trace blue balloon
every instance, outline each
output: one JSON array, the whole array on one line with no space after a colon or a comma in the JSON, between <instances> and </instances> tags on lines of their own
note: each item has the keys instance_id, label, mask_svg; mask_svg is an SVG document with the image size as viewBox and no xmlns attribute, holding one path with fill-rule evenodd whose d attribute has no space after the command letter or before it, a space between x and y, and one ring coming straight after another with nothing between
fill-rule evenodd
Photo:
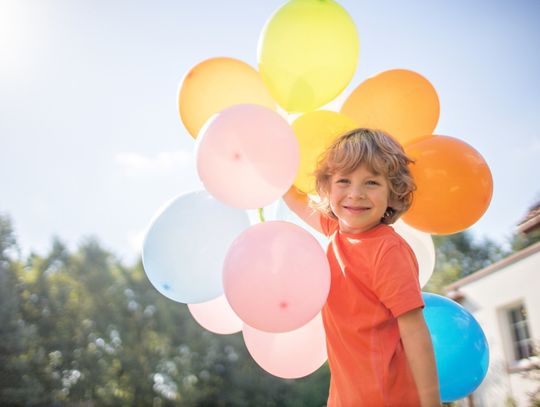
<instances>
[{"instance_id":1,"label":"blue balloon","mask_svg":"<svg viewBox=\"0 0 540 407\"><path fill-rule=\"evenodd\" d=\"M467 310L457 303L443 296L427 293L422 293L425 304L423 312L432 339L437 367L442 402L449 402L463 398L472 392L480 385L487 373L489 362L489 350L487 341L482 329L476 320Z\"/></svg>"},{"instance_id":2,"label":"blue balloon","mask_svg":"<svg viewBox=\"0 0 540 407\"><path fill-rule=\"evenodd\" d=\"M223 294L222 269L225 257L233 240L251 225L246 211L228 206L218 201L205 191L197 191L178 196L157 213L151 223L144 240L142 254L143 267L150 281L160 293L175 301L190 304L209 301Z\"/></svg>"}]
</instances>

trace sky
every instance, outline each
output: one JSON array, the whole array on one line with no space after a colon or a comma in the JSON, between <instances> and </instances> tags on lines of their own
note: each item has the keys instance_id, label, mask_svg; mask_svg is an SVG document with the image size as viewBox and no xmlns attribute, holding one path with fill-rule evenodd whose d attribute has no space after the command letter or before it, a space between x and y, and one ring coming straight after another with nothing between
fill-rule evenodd
<instances>
[{"instance_id":1,"label":"sky","mask_svg":"<svg viewBox=\"0 0 540 407\"><path fill-rule=\"evenodd\" d=\"M182 125L177 112L176 97L180 80L193 66L209 58L223 56L237 58L257 68L257 44L263 25L285 1L271 0L126 1L0 0L0 213L11 217L22 253L46 254L56 236L73 249L91 235L125 262L133 262L139 257L141 240L153 215L164 203L179 194L201 188L193 156L194 141ZM540 155L540 24L540 1L532 0L505 1L501 0L408 0L338 0L355 21L360 38L360 56L355 76L336 102L343 100L363 80L385 70L399 68L414 70L432 82L440 98L441 112L435 134L457 137L480 151L491 169L494 181L493 199L485 215L470 229L477 239L489 238L504 245L530 206L540 199L539 159Z\"/></svg>"}]
</instances>

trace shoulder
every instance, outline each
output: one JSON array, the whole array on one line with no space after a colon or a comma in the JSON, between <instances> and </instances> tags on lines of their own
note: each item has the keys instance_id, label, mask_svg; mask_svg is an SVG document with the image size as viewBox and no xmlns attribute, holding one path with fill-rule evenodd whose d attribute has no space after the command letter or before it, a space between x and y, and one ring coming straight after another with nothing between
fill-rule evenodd
<instances>
[{"instance_id":1,"label":"shoulder","mask_svg":"<svg viewBox=\"0 0 540 407\"><path fill-rule=\"evenodd\" d=\"M381 233L379 259L382 262L412 262L415 267L417 267L416 257L412 249L404 238L400 235L390 226L384 225L382 235Z\"/></svg>"},{"instance_id":2,"label":"shoulder","mask_svg":"<svg viewBox=\"0 0 540 407\"><path fill-rule=\"evenodd\" d=\"M319 215L320 219L320 223L323 233L327 236L331 236L334 232L338 230L339 226L339 222L337 220L320 213Z\"/></svg>"},{"instance_id":3,"label":"shoulder","mask_svg":"<svg viewBox=\"0 0 540 407\"><path fill-rule=\"evenodd\" d=\"M378 257L374 266L373 277L373 285L378 293L379 298L386 298L383 302L388 303L387 306L392 309L395 305L395 301L390 298L392 295L397 293L409 295L410 294L415 297L419 296L420 289L418 281L419 269L416 257L414 253L405 240L396 232L392 228L385 236L381 243Z\"/></svg>"},{"instance_id":4,"label":"shoulder","mask_svg":"<svg viewBox=\"0 0 540 407\"><path fill-rule=\"evenodd\" d=\"M380 235L381 239L381 246L383 246L385 250L409 250L410 247L404 238L398 233L394 229L394 228L388 225L381 225L380 227L381 231Z\"/></svg>"}]
</instances>

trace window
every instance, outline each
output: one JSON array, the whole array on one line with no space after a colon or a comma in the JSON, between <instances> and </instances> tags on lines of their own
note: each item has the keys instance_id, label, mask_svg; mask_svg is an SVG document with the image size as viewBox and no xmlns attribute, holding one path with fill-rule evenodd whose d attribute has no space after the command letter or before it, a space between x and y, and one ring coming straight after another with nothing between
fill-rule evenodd
<instances>
[{"instance_id":1,"label":"window","mask_svg":"<svg viewBox=\"0 0 540 407\"><path fill-rule=\"evenodd\" d=\"M510 325L511 334L513 351L514 351L514 360L517 361L528 358L534 355L533 344L529 331L526 310L522 303L508 310L508 318Z\"/></svg>"}]
</instances>

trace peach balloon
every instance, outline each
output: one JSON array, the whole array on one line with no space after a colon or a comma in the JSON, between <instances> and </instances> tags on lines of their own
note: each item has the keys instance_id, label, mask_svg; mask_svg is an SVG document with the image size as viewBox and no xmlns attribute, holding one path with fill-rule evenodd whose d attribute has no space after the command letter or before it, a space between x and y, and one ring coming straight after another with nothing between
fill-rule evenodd
<instances>
[{"instance_id":1,"label":"peach balloon","mask_svg":"<svg viewBox=\"0 0 540 407\"><path fill-rule=\"evenodd\" d=\"M240 319L234 312L227 301L225 295L222 295L214 299L206 302L194 304L188 304L188 309L195 320L204 328L216 334L232 334L238 332L242 329L243 323Z\"/></svg>"},{"instance_id":2,"label":"peach balloon","mask_svg":"<svg viewBox=\"0 0 540 407\"><path fill-rule=\"evenodd\" d=\"M206 189L215 198L228 205L244 209L262 208L283 196L292 184L297 172L299 160L299 151L298 142L290 126L278 113L259 105L237 105L221 111L205 125L197 139L196 148L196 163L198 174Z\"/></svg>"},{"instance_id":3,"label":"peach balloon","mask_svg":"<svg viewBox=\"0 0 540 407\"><path fill-rule=\"evenodd\" d=\"M192 137L196 138L204 123L214 114L228 107L239 104L258 104L276 110L276 104L263 82L259 74L253 67L237 59L224 57L208 59L194 66L183 78L178 90L178 109L182 122Z\"/></svg>"},{"instance_id":4,"label":"peach balloon","mask_svg":"<svg viewBox=\"0 0 540 407\"><path fill-rule=\"evenodd\" d=\"M246 346L250 354L259 366L271 374L278 377L288 379L300 378L311 374L323 365L327 359L325 333L320 312L316 317L305 325L293 331L282 333L270 333L258 330L247 325L243 326L243 335Z\"/></svg>"},{"instance_id":5,"label":"peach balloon","mask_svg":"<svg viewBox=\"0 0 540 407\"><path fill-rule=\"evenodd\" d=\"M429 81L418 73L409 70L395 69L382 72L362 82L348 97L341 108L341 112L351 117L362 127L381 129L387 132L402 144L405 144L433 133L439 119L439 101L437 93Z\"/></svg>"},{"instance_id":6,"label":"peach balloon","mask_svg":"<svg viewBox=\"0 0 540 407\"><path fill-rule=\"evenodd\" d=\"M318 158L335 139L342 134L357 127L356 123L346 115L331 111L322 110L307 113L299 117L291 124L300 146L300 163L298 172L294 183L297 188L307 193L315 193L315 183L313 173L316 168Z\"/></svg>"},{"instance_id":7,"label":"peach balloon","mask_svg":"<svg viewBox=\"0 0 540 407\"><path fill-rule=\"evenodd\" d=\"M307 323L320 311L326 300L330 285L330 276L329 265L325 254L317 240L302 228L289 222L277 221L269 221L252 226L243 232L232 244L225 259L223 269L223 281L225 294L232 308L245 323L257 329L268 332L285 332L293 330Z\"/></svg>"},{"instance_id":8,"label":"peach balloon","mask_svg":"<svg viewBox=\"0 0 540 407\"><path fill-rule=\"evenodd\" d=\"M458 139L446 136L436 136L423 139L405 146L405 151L415 162L411 167L412 174L417 184L417 188L411 208L402 217L405 222L414 228L433 234L453 234L464 230L472 225L482 216L489 206L492 197L493 183L491 172L485 160L473 147Z\"/></svg>"}]
</instances>

